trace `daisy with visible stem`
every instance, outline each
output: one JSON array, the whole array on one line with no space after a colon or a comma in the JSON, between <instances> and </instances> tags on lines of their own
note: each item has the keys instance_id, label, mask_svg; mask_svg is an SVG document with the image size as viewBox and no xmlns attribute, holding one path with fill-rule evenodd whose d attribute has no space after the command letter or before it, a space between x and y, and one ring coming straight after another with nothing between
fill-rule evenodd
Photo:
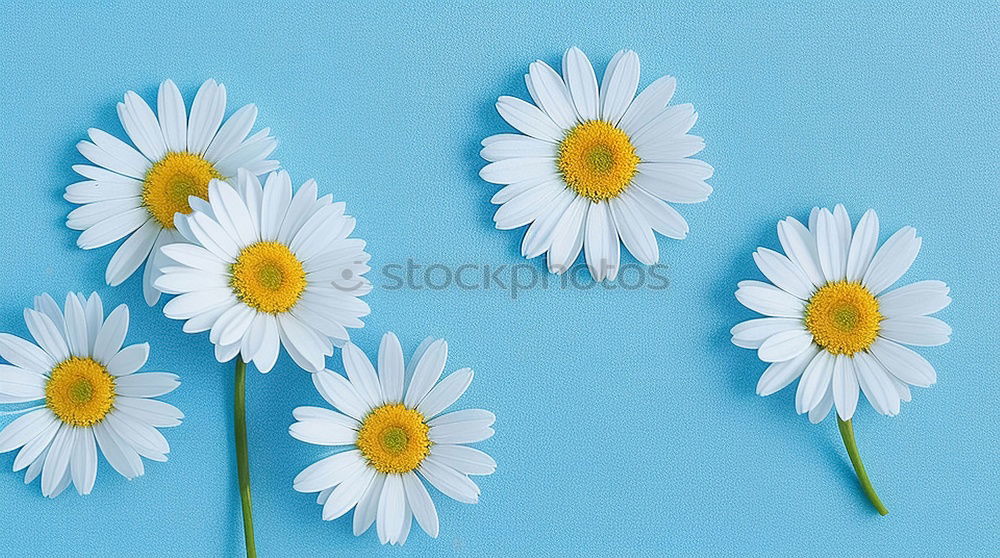
<instances>
[{"instance_id":1,"label":"daisy with visible stem","mask_svg":"<svg viewBox=\"0 0 1000 558\"><path fill-rule=\"evenodd\" d=\"M876 510L883 515L888 513L871 484L858 452L851 423L861 392L877 412L892 417L900 412L900 401L911 401L910 386L926 387L936 382L936 371L928 361L904 345L933 346L947 343L952 330L945 322L929 316L950 304L948 285L940 281L920 281L886 292L911 266L922 244L913 227L901 228L879 248L879 222L875 211L867 210L854 229L843 204L833 210L814 208L807 228L791 216L778 224L778 236L785 255L762 247L753 254L755 263L771 282L741 281L735 297L745 306L769 317L747 320L731 329L733 344L758 351L759 359L770 364L757 385L757 394L769 395L799 379L795 402L797 413L808 413L810 421L817 424L836 406L839 430L862 487Z\"/></svg>"},{"instance_id":2,"label":"daisy with visible stem","mask_svg":"<svg viewBox=\"0 0 1000 558\"><path fill-rule=\"evenodd\" d=\"M521 247L522 255L530 259L547 252L549 272L562 274L574 263L582 249L594 280L615 280L619 269L621 243L638 261L649 266L659 261L659 250L654 231L671 238L684 239L689 224L669 203L696 203L706 200L713 189L704 181L713 175L713 167L699 160L689 158L705 148L702 138L688 134L698 117L690 103L666 107L675 90L676 80L669 76L660 77L636 96L639 79L639 59L635 52L623 49L611 59L599 88L594 69L584 53L573 46L562 58L562 77L542 60L531 64L525 79L533 104L508 96L500 97L496 108L506 121L523 134L498 134L484 139L481 156L489 162L479 174L487 182L506 185L490 201L501 205L494 217L497 229L513 229L528 225Z\"/></svg>"},{"instance_id":3,"label":"daisy with visible stem","mask_svg":"<svg viewBox=\"0 0 1000 558\"><path fill-rule=\"evenodd\" d=\"M443 340L426 339L405 367L400 343L394 334L388 332L382 339L378 355L378 372L365 354L352 343L343 348L343 363L347 377L325 369L312 377L320 396L339 411L318 407L299 407L292 412L297 421L290 428L290 434L301 441L322 446L343 446L349 448L314 463L302 471L294 480L295 491L319 493L317 503L323 506L322 519L331 521L354 509L353 528L355 536L363 534L374 523L381 543L404 544L414 519L431 538L439 534L438 514L423 479L450 498L466 503L477 503L480 490L468 476L493 474L497 465L489 455L465 445L490 438L495 416L486 410L469 409L443 413L469 388L474 372L465 367L440 380L447 358L447 343Z\"/></svg>"},{"instance_id":4,"label":"daisy with visible stem","mask_svg":"<svg viewBox=\"0 0 1000 558\"><path fill-rule=\"evenodd\" d=\"M166 294L178 295L163 306L166 317L186 321L182 329L188 333L208 331L219 363L235 359L234 417L239 479L248 557L254 554L245 409L246 363L253 362L262 373L272 369L282 346L297 365L313 373L322 370L327 356L332 355L334 346L348 342L348 328L363 327L361 319L370 309L359 297L370 292L371 284L361 275L369 270L364 240L349 238L356 220L344 214L344 202L333 203L330 195L318 197L316 181L309 180L293 194L289 175L282 171L269 174L263 187L254 173L240 169L235 187L218 179L209 182L206 200L191 196L191 214L176 214L174 224L187 243L168 244L162 248L163 256L176 263L165 265L154 286Z\"/></svg>"},{"instance_id":5,"label":"daisy with visible stem","mask_svg":"<svg viewBox=\"0 0 1000 558\"><path fill-rule=\"evenodd\" d=\"M170 446L157 429L179 425L183 415L177 408L153 398L173 391L179 384L177 375L161 372L136 373L146 362L150 347L145 343L122 347L129 324L129 311L123 303L105 317L102 302L96 292L88 297L70 292L62 310L47 293L36 297L34 307L24 310L25 321L35 343L7 333L0 333L0 356L10 364L0 365L0 403L19 403L43 401L42 405L2 414L22 414L0 432L0 453L20 449L14 461L14 471L26 468L25 483L30 483L41 474L41 488L43 496L56 497L72 482L80 495L90 494L96 481L98 448L113 469L129 480L144 474L143 457L156 461L166 461Z\"/></svg>"},{"instance_id":6,"label":"daisy with visible stem","mask_svg":"<svg viewBox=\"0 0 1000 558\"><path fill-rule=\"evenodd\" d=\"M107 245L127 236L110 260L106 272L106 282L114 287L132 275L144 262L143 291L146 302L152 307L161 295L153 286L159 274L159 247L182 240L174 226L174 215L190 213L189 197L207 198L209 180L234 178L240 167L257 176L278 168L278 162L266 159L278 144L266 128L247 138L256 118L258 109L252 104L244 106L225 120L226 88L212 80L206 81L197 92L189 116L178 87L169 79L159 86L156 115L138 94L130 90L116 108L125 131L135 148L106 132L93 128L88 131L90 141L79 141L77 150L94 165L74 165L73 169L87 179L66 187L65 199L82 206L69 213L67 224L69 228L83 231L77 241L78 246L89 250Z\"/></svg>"}]
</instances>

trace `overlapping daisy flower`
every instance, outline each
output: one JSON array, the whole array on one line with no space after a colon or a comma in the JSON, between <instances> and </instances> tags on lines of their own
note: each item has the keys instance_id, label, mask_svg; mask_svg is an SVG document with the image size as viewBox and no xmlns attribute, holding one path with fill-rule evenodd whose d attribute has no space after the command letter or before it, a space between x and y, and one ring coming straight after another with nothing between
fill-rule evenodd
<instances>
[{"instance_id":1,"label":"overlapping daisy flower","mask_svg":"<svg viewBox=\"0 0 1000 558\"><path fill-rule=\"evenodd\" d=\"M41 474L42 495L55 498L72 482L80 494L89 494L96 482L98 447L110 465L129 480L145 473L142 458L166 462L169 445L157 428L176 426L184 416L177 408L153 398L173 391L180 384L176 375L162 372L135 373L147 362L149 346L145 343L122 347L129 324L128 308L121 304L105 318L102 302L96 292L88 297L70 292L62 310L47 293L36 297L34 307L25 310L24 317L34 342L6 333L0 333L0 354L10 365L0 365L0 403L19 403L43 401L42 405L27 409L0 432L0 453L19 449L13 465L15 472L26 468L25 482L30 483Z\"/></svg>"},{"instance_id":2,"label":"overlapping daisy flower","mask_svg":"<svg viewBox=\"0 0 1000 558\"><path fill-rule=\"evenodd\" d=\"M123 127L135 147L102 130L92 128L88 130L89 141L78 142L78 151L94 165L74 165L73 169L87 179L66 187L65 198L70 202L83 205L69 213L67 226L82 231L76 243L83 249L98 248L128 237L117 249L106 269L106 282L113 286L119 285L148 260L143 277L143 293L148 304L155 305L160 294L154 287L159 265L159 247L182 240L174 225L174 215L190 213L189 196L206 198L210 179L234 179L240 167L257 176L278 168L277 161L266 159L278 144L267 128L247 137L256 119L257 109L254 104L245 105L225 120L226 90L224 86L210 79L201 86L194 99L189 116L177 86L169 79L159 86L156 115L139 95L130 90L116 107Z\"/></svg>"},{"instance_id":3,"label":"overlapping daisy flower","mask_svg":"<svg viewBox=\"0 0 1000 558\"><path fill-rule=\"evenodd\" d=\"M323 369L325 357L333 354L333 347L349 340L348 328L363 327L361 319L371 310L359 297L369 292L372 284L362 275L369 270L364 240L348 238L355 225L354 218L346 215L344 202L333 203L331 195L318 197L316 181L309 180L293 194L289 175L283 171L269 173L263 187L252 171L239 170L236 187L218 179L209 182L206 200L191 196L191 213L175 215L174 225L186 242L165 245L161 252L175 264L166 263L154 286L165 293L177 295L164 306L164 314L171 319L186 320L183 331L193 333L209 330L218 362L227 362L239 354L245 362L253 362L262 373L271 370L282 346L299 367L315 372Z\"/></svg>"},{"instance_id":4,"label":"overlapping daisy flower","mask_svg":"<svg viewBox=\"0 0 1000 558\"><path fill-rule=\"evenodd\" d=\"M529 224L520 249L527 259L547 253L549 271L563 274L576 260L582 249L594 280L616 279L619 268L621 243L640 262L650 266L660 259L655 233L682 240L688 232L688 222L669 204L702 202L713 190L705 181L713 175L713 167L691 157L705 148L702 138L688 134L698 117L690 103L667 107L677 85L673 76L660 77L636 96L639 79L639 58L635 52L623 49L612 58L599 86L592 65L582 51L575 47L568 50L562 59L562 77L542 60L532 63L524 80L534 104L509 96L500 97L496 107L502 117L522 134L503 133L485 138L480 156L490 162L479 174L487 182L507 185L493 196L492 203L501 205L494 217L498 229L515 229Z\"/></svg>"},{"instance_id":5,"label":"overlapping daisy flower","mask_svg":"<svg viewBox=\"0 0 1000 558\"><path fill-rule=\"evenodd\" d=\"M468 409L441 414L460 398L472 382L473 371L465 367L440 380L447 359L447 343L443 340L425 340L405 367L400 341L391 332L382 337L378 358L378 372L361 349L350 343L343 347L343 362L348 378L326 369L312 377L321 396L340 412L320 407L299 407L293 411L297 421L289 428L292 437L316 445L350 447L308 466L294 480L295 491L318 492L324 520L334 520L354 508L353 529L356 536L365 533L374 522L381 543L403 544L407 539L413 518L430 537L438 536L439 521L436 509L421 477L447 496L464 503L477 503L480 490L468 476L493 474L497 464L489 455L465 445L490 438L495 417L488 410ZM405 377L410 379L404 391Z\"/></svg>"},{"instance_id":6,"label":"overlapping daisy flower","mask_svg":"<svg viewBox=\"0 0 1000 558\"><path fill-rule=\"evenodd\" d=\"M773 394L799 378L795 403L797 413L808 413L811 422L820 422L834 406L843 422L852 419L861 391L875 410L884 415L897 415L902 401L911 400L910 386L927 387L936 381L935 369L925 358L903 345L932 346L947 343L952 330L945 322L929 316L950 304L948 285L938 280L919 281L886 292L909 268L920 250L921 240L913 227L903 227L878 248L879 222L876 213L869 209L853 228L843 204L833 210L814 208L807 227L790 217L778 223L778 235L785 255L762 247L752 256L760 270L773 284L757 281L740 281L736 297L745 306L768 317L749 320L732 327L732 342L741 347L757 350L760 360L771 363L760 379L756 391L761 395Z\"/></svg>"}]
</instances>

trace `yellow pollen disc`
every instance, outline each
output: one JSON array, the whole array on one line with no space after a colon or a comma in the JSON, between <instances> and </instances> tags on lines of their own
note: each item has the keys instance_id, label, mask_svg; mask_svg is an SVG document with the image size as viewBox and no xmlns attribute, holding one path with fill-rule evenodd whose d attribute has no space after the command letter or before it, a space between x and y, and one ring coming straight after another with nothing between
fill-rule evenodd
<instances>
[{"instance_id":1,"label":"yellow pollen disc","mask_svg":"<svg viewBox=\"0 0 1000 558\"><path fill-rule=\"evenodd\" d=\"M91 358L79 357L71 357L54 367L45 387L46 406L64 423L79 427L89 427L103 420L110 410L115 399L115 379L103 366Z\"/></svg>"},{"instance_id":2,"label":"yellow pollen disc","mask_svg":"<svg viewBox=\"0 0 1000 558\"><path fill-rule=\"evenodd\" d=\"M565 183L580 195L595 201L607 200L617 197L627 188L636 172L639 159L628 135L620 129L607 122L599 120L591 120L577 125L568 132L559 145L556 165Z\"/></svg>"},{"instance_id":3,"label":"yellow pollen disc","mask_svg":"<svg viewBox=\"0 0 1000 558\"><path fill-rule=\"evenodd\" d=\"M174 229L173 219L176 213L189 214L192 210L187 200L191 194L207 200L209 180L224 178L213 165L200 155L186 152L170 152L162 159L152 165L145 175L142 192L143 203L149 212L164 228Z\"/></svg>"},{"instance_id":4,"label":"yellow pollen disc","mask_svg":"<svg viewBox=\"0 0 1000 558\"><path fill-rule=\"evenodd\" d=\"M307 284L305 272L301 263L288 247L279 242L263 241L251 245L243 249L232 266L230 284L239 300L258 311L275 314L288 311L297 303Z\"/></svg>"},{"instance_id":5,"label":"yellow pollen disc","mask_svg":"<svg viewBox=\"0 0 1000 558\"><path fill-rule=\"evenodd\" d=\"M816 343L832 354L852 355L871 346L875 340L880 328L880 321L884 318L879 312L878 300L867 289L857 282L839 281L829 283L820 288L808 301L805 313L805 325L812 334Z\"/></svg>"},{"instance_id":6,"label":"yellow pollen disc","mask_svg":"<svg viewBox=\"0 0 1000 558\"><path fill-rule=\"evenodd\" d=\"M373 468L380 472L390 474L402 474L416 469L429 453L431 443L428 436L429 429L422 414L401 404L397 403L384 405L373 410L366 416L358 433L357 446Z\"/></svg>"}]
</instances>

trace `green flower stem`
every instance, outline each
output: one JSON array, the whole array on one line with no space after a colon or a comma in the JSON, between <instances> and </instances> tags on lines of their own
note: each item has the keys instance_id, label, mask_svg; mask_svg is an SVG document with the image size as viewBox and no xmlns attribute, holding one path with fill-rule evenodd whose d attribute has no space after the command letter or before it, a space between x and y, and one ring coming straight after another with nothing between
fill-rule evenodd
<instances>
[{"instance_id":1,"label":"green flower stem","mask_svg":"<svg viewBox=\"0 0 1000 558\"><path fill-rule=\"evenodd\" d=\"M248 440L246 424L245 397L246 363L237 355L235 370L234 405L234 423L237 458L239 489L241 498L246 554L247 558L256 558L256 554L253 530L252 509L248 452Z\"/></svg>"},{"instance_id":2,"label":"green flower stem","mask_svg":"<svg viewBox=\"0 0 1000 558\"><path fill-rule=\"evenodd\" d=\"M855 439L851 420L844 421L838 416L838 427L846 449L862 488L870 501L880 515L887 515L889 512L880 499L872 485L864 466L860 457Z\"/></svg>"}]
</instances>

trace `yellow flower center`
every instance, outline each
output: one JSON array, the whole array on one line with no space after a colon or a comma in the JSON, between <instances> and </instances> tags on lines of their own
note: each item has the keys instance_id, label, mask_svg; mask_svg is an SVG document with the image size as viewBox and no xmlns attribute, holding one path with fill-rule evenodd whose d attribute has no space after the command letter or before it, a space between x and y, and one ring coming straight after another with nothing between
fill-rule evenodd
<instances>
[{"instance_id":1,"label":"yellow flower center","mask_svg":"<svg viewBox=\"0 0 1000 558\"><path fill-rule=\"evenodd\" d=\"M275 314L288 311L297 303L307 284L305 272L302 264L287 246L278 242L264 241L248 246L242 250L231 268L230 284L239 300L258 311Z\"/></svg>"},{"instance_id":2,"label":"yellow flower center","mask_svg":"<svg viewBox=\"0 0 1000 558\"><path fill-rule=\"evenodd\" d=\"M176 213L189 214L192 210L187 199L193 195L207 200L209 180L224 178L213 165L200 155L186 152L170 152L162 159L152 165L145 175L142 193L143 202L149 213L165 228L174 229L173 219Z\"/></svg>"},{"instance_id":3,"label":"yellow flower center","mask_svg":"<svg viewBox=\"0 0 1000 558\"><path fill-rule=\"evenodd\" d=\"M115 398L115 379L101 364L90 358L73 356L54 367L45 387L46 406L64 423L79 427L89 427L103 420L110 411Z\"/></svg>"},{"instance_id":4,"label":"yellow flower center","mask_svg":"<svg viewBox=\"0 0 1000 558\"><path fill-rule=\"evenodd\" d=\"M366 416L358 433L357 446L373 468L380 472L390 474L402 474L416 469L429 453L431 443L428 436L429 429L421 413L413 409L408 409L401 403L383 405L373 410Z\"/></svg>"},{"instance_id":5,"label":"yellow flower center","mask_svg":"<svg viewBox=\"0 0 1000 558\"><path fill-rule=\"evenodd\" d=\"M592 120L577 125L570 130L563 139L558 148L557 168L566 184L582 196L597 201L612 199L621 194L630 184L640 161L628 135L620 129L607 122L599 120Z\"/></svg>"},{"instance_id":6,"label":"yellow flower center","mask_svg":"<svg viewBox=\"0 0 1000 558\"><path fill-rule=\"evenodd\" d=\"M812 334L815 342L830 353L850 355L869 348L875 340L880 328L880 321L884 318L879 312L878 300L867 289L857 282L839 281L829 283L820 288L808 301L805 313L805 325Z\"/></svg>"}]
</instances>

